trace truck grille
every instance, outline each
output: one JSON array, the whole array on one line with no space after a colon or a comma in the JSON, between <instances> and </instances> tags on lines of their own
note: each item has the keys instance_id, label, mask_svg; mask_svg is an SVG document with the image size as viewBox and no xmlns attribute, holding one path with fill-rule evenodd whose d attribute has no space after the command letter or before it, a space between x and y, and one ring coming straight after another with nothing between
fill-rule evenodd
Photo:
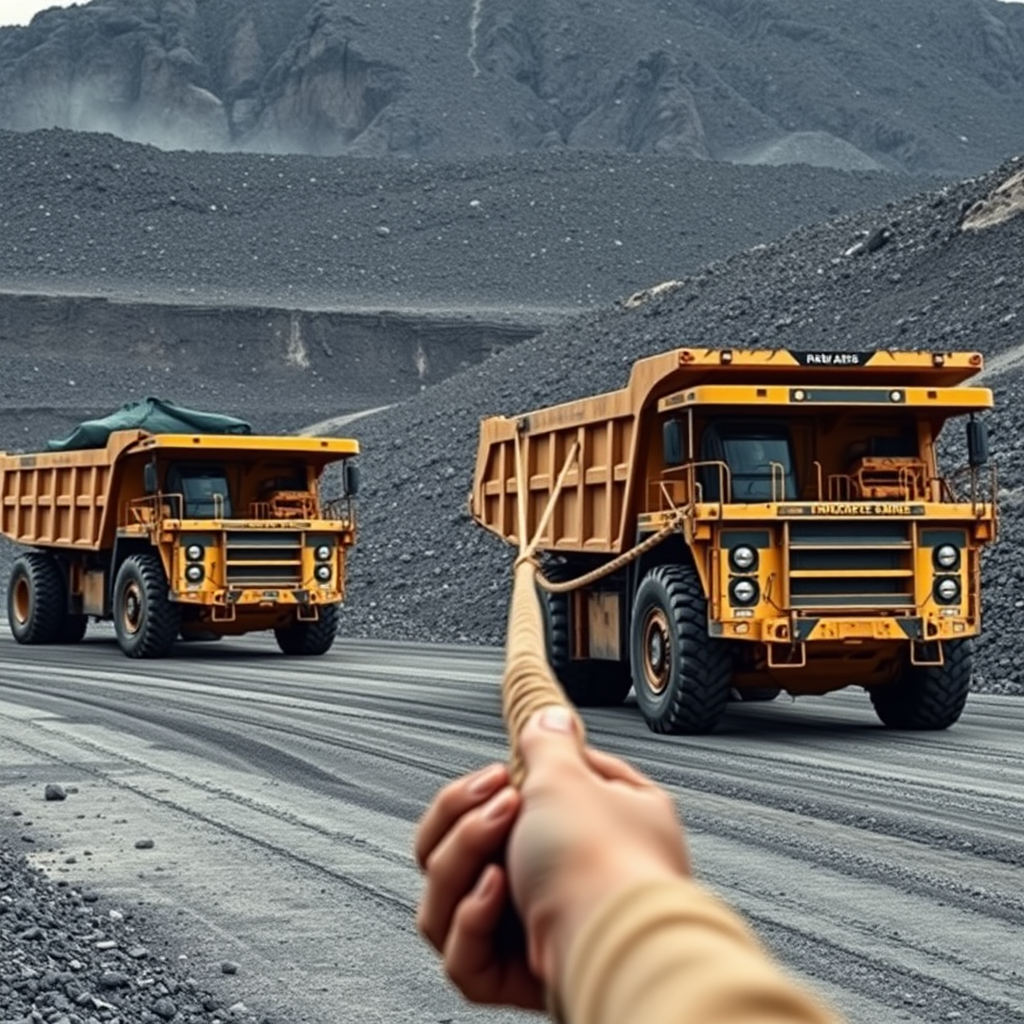
<instances>
[{"instance_id":1,"label":"truck grille","mask_svg":"<svg viewBox=\"0 0 1024 1024\"><path fill-rule=\"evenodd\" d=\"M836 610L874 608L901 608L914 606L913 549L909 524L903 521L883 522L810 522L791 522L789 533L789 590L791 607L798 609Z\"/></svg>"},{"instance_id":2,"label":"truck grille","mask_svg":"<svg viewBox=\"0 0 1024 1024\"><path fill-rule=\"evenodd\" d=\"M302 582L302 535L299 531L227 531L225 551L226 567L226 582L229 587L266 588L299 587Z\"/></svg>"}]
</instances>

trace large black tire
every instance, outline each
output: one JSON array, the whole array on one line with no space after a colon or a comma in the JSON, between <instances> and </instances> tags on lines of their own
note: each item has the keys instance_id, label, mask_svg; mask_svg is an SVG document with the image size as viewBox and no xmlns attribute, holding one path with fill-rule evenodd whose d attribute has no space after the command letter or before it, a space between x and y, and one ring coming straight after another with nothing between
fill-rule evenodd
<instances>
[{"instance_id":1,"label":"large black tire","mask_svg":"<svg viewBox=\"0 0 1024 1024\"><path fill-rule=\"evenodd\" d=\"M66 610L67 598L65 581L56 560L50 555L32 550L20 555L15 560L10 574L7 596L8 619L12 633L17 642L28 645L50 644L59 642L67 614Z\"/></svg>"},{"instance_id":2,"label":"large black tire","mask_svg":"<svg viewBox=\"0 0 1024 1024\"><path fill-rule=\"evenodd\" d=\"M570 593L553 593L538 587L543 613L547 657L552 670L569 699L578 707L618 706L623 703L632 686L627 663L600 659L572 660L571 653ZM571 579L578 574L561 565L549 565L543 569L545 577L555 582Z\"/></svg>"},{"instance_id":3,"label":"large black tire","mask_svg":"<svg viewBox=\"0 0 1024 1024\"><path fill-rule=\"evenodd\" d=\"M732 660L728 644L708 636L706 603L696 572L686 565L657 566L647 574L639 586L634 604L630 637L632 672L638 705L650 729L662 733L704 733L714 728L724 713L730 694Z\"/></svg>"},{"instance_id":4,"label":"large black tire","mask_svg":"<svg viewBox=\"0 0 1024 1024\"><path fill-rule=\"evenodd\" d=\"M80 642L86 633L88 620L87 615L67 613L56 641L61 644L75 644Z\"/></svg>"},{"instance_id":5,"label":"large black tire","mask_svg":"<svg viewBox=\"0 0 1024 1024\"><path fill-rule=\"evenodd\" d=\"M274 632L279 647L284 654L294 656L316 656L325 654L333 645L337 632L340 616L339 606L334 604L320 606L319 618L315 621L294 620L289 626L276 628Z\"/></svg>"},{"instance_id":6,"label":"large black tire","mask_svg":"<svg viewBox=\"0 0 1024 1024\"><path fill-rule=\"evenodd\" d=\"M917 666L908 664L898 682L873 688L868 693L880 721L888 728L911 730L939 730L948 728L959 719L968 697L973 664L973 643L970 638L944 642L943 647L944 661L942 665Z\"/></svg>"},{"instance_id":7,"label":"large black tire","mask_svg":"<svg viewBox=\"0 0 1024 1024\"><path fill-rule=\"evenodd\" d=\"M151 659L165 657L169 652L180 630L181 607L170 600L168 582L160 559L155 553L142 553L128 556L119 568L114 584L113 605L114 626L118 643L124 653L130 658Z\"/></svg>"}]
</instances>

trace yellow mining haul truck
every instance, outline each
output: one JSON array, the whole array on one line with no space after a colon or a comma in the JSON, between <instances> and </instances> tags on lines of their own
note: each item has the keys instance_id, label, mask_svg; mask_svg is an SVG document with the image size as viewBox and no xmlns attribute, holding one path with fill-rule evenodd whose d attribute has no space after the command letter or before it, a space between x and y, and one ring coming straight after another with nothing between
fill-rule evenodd
<instances>
[{"instance_id":1,"label":"yellow mining haul truck","mask_svg":"<svg viewBox=\"0 0 1024 1024\"><path fill-rule=\"evenodd\" d=\"M8 619L15 639L24 644L75 643L83 637L88 617L113 620L118 642L128 657L151 658L167 655L175 639L211 639L271 628L283 653L295 655L322 655L333 643L344 593L346 553L356 537L352 498L357 490L356 441L344 439L149 433L134 429L113 431L102 448L34 454L0 454L0 533L32 549L17 556L8 584ZM326 502L319 491L324 467L343 459L343 496Z\"/></svg>"},{"instance_id":2,"label":"yellow mining haul truck","mask_svg":"<svg viewBox=\"0 0 1024 1024\"><path fill-rule=\"evenodd\" d=\"M561 475L564 484L538 544L549 659L569 696L580 706L620 703L632 687L649 728L661 732L703 732L716 726L729 699L766 700L785 690L794 695L821 694L853 684L866 688L881 722L895 728L942 729L957 721L968 695L974 637L980 629L980 552L997 532L995 471L987 466L987 434L978 414L992 407L989 389L963 386L984 364L978 353L749 351L685 348L639 360L624 389L509 418L483 420L470 505L475 520L511 543L533 538ZM935 452L940 431L953 416L966 419L967 465L942 473ZM518 477L527 493L525 524L517 524Z\"/></svg>"}]
</instances>

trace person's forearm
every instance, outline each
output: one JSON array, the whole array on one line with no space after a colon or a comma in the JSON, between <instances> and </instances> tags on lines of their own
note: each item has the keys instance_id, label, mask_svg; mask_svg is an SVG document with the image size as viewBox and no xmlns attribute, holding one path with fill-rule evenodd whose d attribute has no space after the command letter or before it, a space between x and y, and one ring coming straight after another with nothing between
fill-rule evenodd
<instances>
[{"instance_id":1,"label":"person's forearm","mask_svg":"<svg viewBox=\"0 0 1024 1024\"><path fill-rule=\"evenodd\" d=\"M691 880L683 879L642 884L608 899L596 908L573 944L557 988L559 1008L568 1024L816 1024L837 1024L838 1019L784 975L737 916L721 902Z\"/></svg>"}]
</instances>

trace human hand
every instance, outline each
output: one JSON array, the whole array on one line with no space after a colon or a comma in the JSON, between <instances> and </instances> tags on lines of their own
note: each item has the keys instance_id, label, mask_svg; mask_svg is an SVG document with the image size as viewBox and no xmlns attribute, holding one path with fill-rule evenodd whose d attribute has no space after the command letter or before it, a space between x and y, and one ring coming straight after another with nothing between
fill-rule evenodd
<instances>
[{"instance_id":1,"label":"human hand","mask_svg":"<svg viewBox=\"0 0 1024 1024\"><path fill-rule=\"evenodd\" d=\"M416 856L428 879L418 916L419 930L442 954L449 977L469 1000L538 1009L544 1005L544 989L557 987L573 937L601 901L637 883L690 873L680 827L669 795L621 760L579 745L571 714L550 707L528 722L520 741L527 776L520 794L510 787L507 769L497 764L454 782L442 790L422 819L416 837ZM510 891L526 928L528 955L501 942L500 927Z\"/></svg>"},{"instance_id":2,"label":"human hand","mask_svg":"<svg viewBox=\"0 0 1024 1024\"><path fill-rule=\"evenodd\" d=\"M519 793L511 787L507 767L496 763L454 781L441 790L422 818L415 836L415 856L426 877L426 887L418 909L417 924L421 933L442 956L448 977L469 1000L480 1003L512 1005L527 1009L543 1009L544 991L541 981L529 971L521 944L512 947L501 932L510 904L507 874L501 862L521 802Z\"/></svg>"}]
</instances>

